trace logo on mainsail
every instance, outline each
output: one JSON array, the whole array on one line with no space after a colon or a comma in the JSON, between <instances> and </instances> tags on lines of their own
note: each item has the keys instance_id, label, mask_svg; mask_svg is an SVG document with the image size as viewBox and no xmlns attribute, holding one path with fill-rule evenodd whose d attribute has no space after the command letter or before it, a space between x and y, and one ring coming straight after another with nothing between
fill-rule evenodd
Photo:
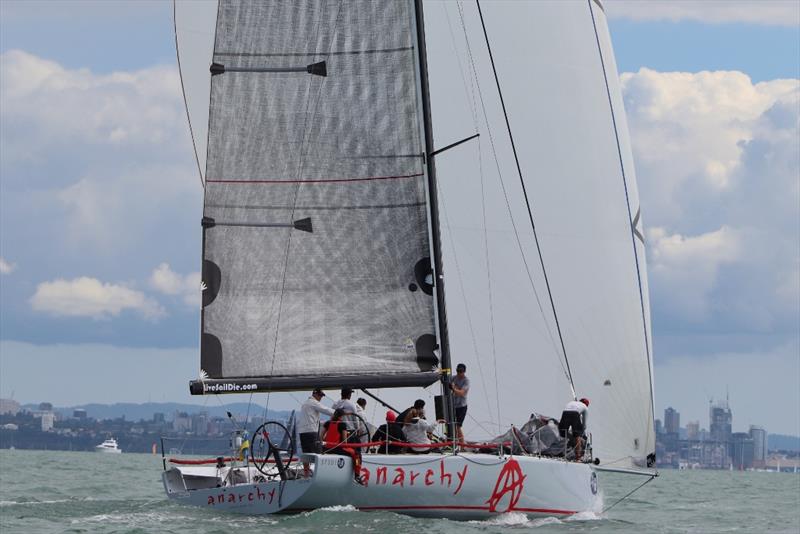
<instances>
[{"instance_id":1,"label":"logo on mainsail","mask_svg":"<svg viewBox=\"0 0 800 534\"><path fill-rule=\"evenodd\" d=\"M512 511L522 495L525 477L518 463L513 457L506 462L499 475L492 493L491 497L486 501L489 505L489 512L498 512L498 506L508 495L508 507L501 512L507 512Z\"/></svg>"}]
</instances>

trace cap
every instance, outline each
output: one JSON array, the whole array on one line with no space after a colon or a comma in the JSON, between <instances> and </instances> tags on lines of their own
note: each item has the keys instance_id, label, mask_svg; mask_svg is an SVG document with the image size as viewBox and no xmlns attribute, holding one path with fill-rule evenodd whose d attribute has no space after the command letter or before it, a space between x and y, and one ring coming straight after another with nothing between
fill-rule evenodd
<instances>
[{"instance_id":1,"label":"cap","mask_svg":"<svg viewBox=\"0 0 800 534\"><path fill-rule=\"evenodd\" d=\"M588 407L590 403L588 398L581 398L580 401L582 403Z\"/></svg>"},{"instance_id":2,"label":"cap","mask_svg":"<svg viewBox=\"0 0 800 534\"><path fill-rule=\"evenodd\" d=\"M393 411L389 409L386 413L386 421L390 423L395 422L397 418L397 414Z\"/></svg>"},{"instance_id":3,"label":"cap","mask_svg":"<svg viewBox=\"0 0 800 534\"><path fill-rule=\"evenodd\" d=\"M348 387L345 387L341 389L341 393L343 397L344 396L350 395L353 393L353 389Z\"/></svg>"},{"instance_id":4,"label":"cap","mask_svg":"<svg viewBox=\"0 0 800 534\"><path fill-rule=\"evenodd\" d=\"M312 392L312 394L320 394L321 396L325 396L324 390L323 392L322 389L318 388L315 388Z\"/></svg>"}]
</instances>

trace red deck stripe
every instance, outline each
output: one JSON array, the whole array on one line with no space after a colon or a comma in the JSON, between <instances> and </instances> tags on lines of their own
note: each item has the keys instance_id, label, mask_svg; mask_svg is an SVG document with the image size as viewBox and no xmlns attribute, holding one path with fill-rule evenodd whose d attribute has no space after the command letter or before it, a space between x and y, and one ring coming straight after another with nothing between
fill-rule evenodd
<instances>
[{"instance_id":1,"label":"red deck stripe","mask_svg":"<svg viewBox=\"0 0 800 534\"><path fill-rule=\"evenodd\" d=\"M220 183L249 184L259 183L266 184L287 184L310 183L330 183L353 182L412 178L415 177L423 176L423 173L416 174L392 176L382 176L358 178L327 179L317 180L209 180L205 181L209 183Z\"/></svg>"}]
</instances>

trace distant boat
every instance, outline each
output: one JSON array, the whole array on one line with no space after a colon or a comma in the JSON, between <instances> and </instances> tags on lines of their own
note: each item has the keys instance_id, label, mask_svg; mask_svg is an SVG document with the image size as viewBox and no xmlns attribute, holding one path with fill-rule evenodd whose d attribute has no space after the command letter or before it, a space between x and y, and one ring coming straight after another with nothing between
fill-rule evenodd
<instances>
[{"instance_id":1,"label":"distant boat","mask_svg":"<svg viewBox=\"0 0 800 534\"><path fill-rule=\"evenodd\" d=\"M94 447L95 452L106 453L122 453L122 450L118 446L117 441L113 438L108 438L102 443Z\"/></svg>"}]
</instances>

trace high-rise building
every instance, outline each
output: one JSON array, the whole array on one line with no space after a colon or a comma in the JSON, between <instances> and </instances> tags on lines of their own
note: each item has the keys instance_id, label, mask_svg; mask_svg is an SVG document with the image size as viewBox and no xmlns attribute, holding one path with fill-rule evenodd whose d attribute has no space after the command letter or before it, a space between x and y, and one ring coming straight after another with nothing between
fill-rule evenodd
<instances>
[{"instance_id":1,"label":"high-rise building","mask_svg":"<svg viewBox=\"0 0 800 534\"><path fill-rule=\"evenodd\" d=\"M7 414L12 415L16 415L20 410L20 404L12 399L0 399L0 415Z\"/></svg>"},{"instance_id":2,"label":"high-rise building","mask_svg":"<svg viewBox=\"0 0 800 534\"><path fill-rule=\"evenodd\" d=\"M689 421L686 426L686 439L695 441L699 440L700 434L700 428L699 421Z\"/></svg>"},{"instance_id":3,"label":"high-rise building","mask_svg":"<svg viewBox=\"0 0 800 534\"><path fill-rule=\"evenodd\" d=\"M680 423L680 414L670 406L664 411L664 429L666 433L679 433Z\"/></svg>"},{"instance_id":4,"label":"high-rise building","mask_svg":"<svg viewBox=\"0 0 800 534\"><path fill-rule=\"evenodd\" d=\"M753 467L754 453L754 441L748 433L740 432L731 434L731 458L734 469L747 469Z\"/></svg>"},{"instance_id":5,"label":"high-rise building","mask_svg":"<svg viewBox=\"0 0 800 534\"><path fill-rule=\"evenodd\" d=\"M722 443L729 443L732 431L732 413L726 400L711 404L709 412L709 429L710 439Z\"/></svg>"},{"instance_id":6,"label":"high-rise building","mask_svg":"<svg viewBox=\"0 0 800 534\"><path fill-rule=\"evenodd\" d=\"M766 465L766 460L768 451L767 444L767 433L763 427L752 425L750 427L749 434L753 441L753 467L760 468L764 468Z\"/></svg>"},{"instance_id":7,"label":"high-rise building","mask_svg":"<svg viewBox=\"0 0 800 534\"><path fill-rule=\"evenodd\" d=\"M662 423L660 419L655 419L654 425L655 427L655 432L657 436L663 432L663 428Z\"/></svg>"},{"instance_id":8,"label":"high-rise building","mask_svg":"<svg viewBox=\"0 0 800 534\"><path fill-rule=\"evenodd\" d=\"M76 419L87 419L87 411L84 409L75 409L73 412L73 418Z\"/></svg>"}]
</instances>

